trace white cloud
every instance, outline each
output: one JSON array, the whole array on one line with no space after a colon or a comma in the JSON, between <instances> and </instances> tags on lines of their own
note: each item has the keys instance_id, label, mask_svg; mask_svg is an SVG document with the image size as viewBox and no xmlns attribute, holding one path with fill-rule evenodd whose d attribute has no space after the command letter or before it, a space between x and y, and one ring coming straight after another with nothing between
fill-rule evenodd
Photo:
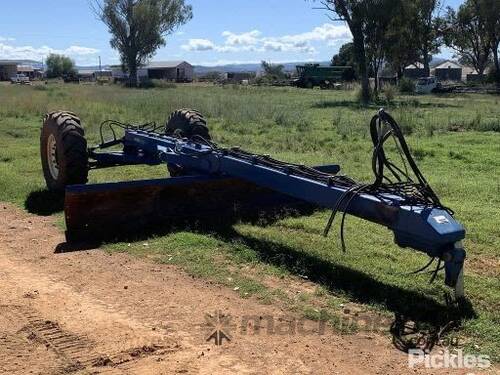
<instances>
[{"instance_id":1,"label":"white cloud","mask_svg":"<svg viewBox=\"0 0 500 375\"><path fill-rule=\"evenodd\" d=\"M79 56L90 55L94 55L98 53L99 51L98 49L86 47L78 46L70 46L70 47L64 50L60 51L60 53L67 55L73 56L75 55Z\"/></svg>"},{"instance_id":2,"label":"white cloud","mask_svg":"<svg viewBox=\"0 0 500 375\"><path fill-rule=\"evenodd\" d=\"M8 37L4 37L0 36L0 42L8 42L15 41L15 38Z\"/></svg>"},{"instance_id":3,"label":"white cloud","mask_svg":"<svg viewBox=\"0 0 500 375\"><path fill-rule=\"evenodd\" d=\"M301 44L310 42L315 41L328 41L328 42L340 40L350 40L352 37L348 27L344 25L335 25L326 23L313 29L312 31L304 33L292 35L288 35L280 37L279 39L284 42L295 44Z\"/></svg>"},{"instance_id":4,"label":"white cloud","mask_svg":"<svg viewBox=\"0 0 500 375\"><path fill-rule=\"evenodd\" d=\"M260 35L261 37L261 32L257 30L252 31L240 34L236 34L229 31L223 31L222 36L226 38L225 44L232 46L252 46L258 44Z\"/></svg>"},{"instance_id":5,"label":"white cloud","mask_svg":"<svg viewBox=\"0 0 500 375\"><path fill-rule=\"evenodd\" d=\"M273 37L263 36L260 31L254 30L238 34L228 31L223 31L224 42L220 45L206 39L190 39L188 43L182 46L183 49L189 51L213 51L225 53L251 51L254 52L296 52L309 54L311 55L317 53L316 48L310 43L317 42L325 42L329 46L334 46L351 39L351 34L347 26L341 25L323 24L308 32L296 34Z\"/></svg>"},{"instance_id":6,"label":"white cloud","mask_svg":"<svg viewBox=\"0 0 500 375\"><path fill-rule=\"evenodd\" d=\"M65 49L55 49L48 46L35 47L31 46L14 46L10 44L5 44L0 41L0 56L5 59L24 60L22 59L39 60L52 53L61 54L68 56L77 60L77 62L81 61L96 55L99 51L98 49L80 46L71 46Z\"/></svg>"},{"instance_id":7,"label":"white cloud","mask_svg":"<svg viewBox=\"0 0 500 375\"><path fill-rule=\"evenodd\" d=\"M214 50L216 46L215 45L212 41L205 39L190 39L188 43L189 44L182 45L181 48L187 51L207 51Z\"/></svg>"}]
</instances>

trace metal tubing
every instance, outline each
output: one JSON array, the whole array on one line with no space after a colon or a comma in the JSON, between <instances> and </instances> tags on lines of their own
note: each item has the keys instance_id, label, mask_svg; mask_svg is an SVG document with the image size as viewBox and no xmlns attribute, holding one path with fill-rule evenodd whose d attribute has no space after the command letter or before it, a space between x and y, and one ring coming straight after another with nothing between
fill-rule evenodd
<instances>
[{"instance_id":1,"label":"metal tubing","mask_svg":"<svg viewBox=\"0 0 500 375\"><path fill-rule=\"evenodd\" d=\"M201 174L216 175L224 175L241 178L256 184L326 208L333 209L346 192L345 188L328 185L322 182L287 173L282 170L267 167L231 156L203 144L138 130L126 131L124 141L140 148L151 157L155 155L165 162L176 164ZM462 225L444 210L420 206L402 206L403 197L392 195L384 195L382 200L372 195L363 193L354 197L347 209L348 213L385 226L394 231L396 243L403 247L410 247L433 256L442 257L444 253L453 249L455 244L465 238L465 231Z\"/></svg>"}]
</instances>

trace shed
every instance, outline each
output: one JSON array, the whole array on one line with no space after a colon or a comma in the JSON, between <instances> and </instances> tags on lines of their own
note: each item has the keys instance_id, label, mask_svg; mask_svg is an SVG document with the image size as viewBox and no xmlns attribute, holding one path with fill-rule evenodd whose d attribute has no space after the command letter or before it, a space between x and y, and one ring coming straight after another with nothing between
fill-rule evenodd
<instances>
[{"instance_id":1,"label":"shed","mask_svg":"<svg viewBox=\"0 0 500 375\"><path fill-rule=\"evenodd\" d=\"M404 68L403 75L404 77L412 79L416 79L424 77L427 75L425 71L424 66L423 64L419 62L414 62L416 63L411 64Z\"/></svg>"},{"instance_id":2,"label":"shed","mask_svg":"<svg viewBox=\"0 0 500 375\"><path fill-rule=\"evenodd\" d=\"M251 80L256 78L256 72L228 72L224 74L224 80L229 82L240 83L245 80Z\"/></svg>"},{"instance_id":3,"label":"shed","mask_svg":"<svg viewBox=\"0 0 500 375\"><path fill-rule=\"evenodd\" d=\"M448 60L438 65L434 68L434 76L440 81L462 81L462 66L454 61Z\"/></svg>"},{"instance_id":4,"label":"shed","mask_svg":"<svg viewBox=\"0 0 500 375\"><path fill-rule=\"evenodd\" d=\"M164 62L152 62L139 68L137 74L139 81L146 79L161 79L179 82L193 82L194 70L193 66L185 61L166 61ZM111 66L112 76L116 81L125 81L128 77L128 73L123 71L121 66Z\"/></svg>"},{"instance_id":5,"label":"shed","mask_svg":"<svg viewBox=\"0 0 500 375\"><path fill-rule=\"evenodd\" d=\"M128 78L129 76L128 72L123 71L122 66L117 65L111 66L110 65L111 75L111 76L115 82L124 82L129 79ZM147 70L143 68L139 68L137 72L137 76L139 81L143 80L148 78L148 72Z\"/></svg>"},{"instance_id":6,"label":"shed","mask_svg":"<svg viewBox=\"0 0 500 375\"><path fill-rule=\"evenodd\" d=\"M148 71L148 79L162 79L179 82L192 82L194 75L194 69L192 65L185 61L160 61L156 62L152 62L143 67Z\"/></svg>"},{"instance_id":7,"label":"shed","mask_svg":"<svg viewBox=\"0 0 500 375\"><path fill-rule=\"evenodd\" d=\"M0 60L0 81L6 81L10 80L10 78L16 75L17 71L17 63L16 61L6 60Z\"/></svg>"},{"instance_id":8,"label":"shed","mask_svg":"<svg viewBox=\"0 0 500 375\"><path fill-rule=\"evenodd\" d=\"M481 75L477 72L475 68L467 66L463 66L462 69L462 81L471 82L480 82L484 80L488 74L490 70L487 66L483 74Z\"/></svg>"},{"instance_id":9,"label":"shed","mask_svg":"<svg viewBox=\"0 0 500 375\"><path fill-rule=\"evenodd\" d=\"M33 67L29 65L17 65L17 73L19 74L23 74L31 78L34 74L35 71Z\"/></svg>"},{"instance_id":10,"label":"shed","mask_svg":"<svg viewBox=\"0 0 500 375\"><path fill-rule=\"evenodd\" d=\"M95 70L87 69L79 69L77 72L77 77L80 81L93 82L96 80L96 74Z\"/></svg>"}]
</instances>

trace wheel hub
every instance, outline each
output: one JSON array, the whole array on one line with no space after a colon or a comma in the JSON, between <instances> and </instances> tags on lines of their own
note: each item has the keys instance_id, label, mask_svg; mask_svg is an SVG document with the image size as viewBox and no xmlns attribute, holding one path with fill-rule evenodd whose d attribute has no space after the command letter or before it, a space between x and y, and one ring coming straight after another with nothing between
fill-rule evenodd
<instances>
[{"instance_id":1,"label":"wheel hub","mask_svg":"<svg viewBox=\"0 0 500 375\"><path fill-rule=\"evenodd\" d=\"M49 169L51 175L54 180L57 180L59 175L59 169L57 153L57 143L54 135L52 134L48 137L47 144L47 158Z\"/></svg>"}]
</instances>

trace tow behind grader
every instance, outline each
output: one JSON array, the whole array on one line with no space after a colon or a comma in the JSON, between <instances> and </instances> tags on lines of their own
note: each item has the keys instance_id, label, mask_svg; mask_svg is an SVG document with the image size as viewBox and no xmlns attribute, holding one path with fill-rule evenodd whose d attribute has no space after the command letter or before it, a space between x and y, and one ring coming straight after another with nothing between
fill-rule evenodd
<instances>
[{"instance_id":1,"label":"tow behind grader","mask_svg":"<svg viewBox=\"0 0 500 375\"><path fill-rule=\"evenodd\" d=\"M455 219L451 210L443 206L415 163L399 126L389 114L381 109L370 122L370 132L373 143L373 183L360 183L340 173L340 165L328 165L313 167L279 161L268 156L251 153L236 147L222 148L212 141L206 121L200 112L188 108L173 112L165 126L160 127L153 123L135 125L106 120L101 126L101 143L95 146L88 147L81 121L74 113L61 111L46 114L41 133L41 156L44 175L48 189L65 193L65 215L68 241L80 241L111 233L119 229L130 230L139 224L148 225L159 218L166 221L179 216L195 221L201 213L215 218L233 214L239 208L256 213L270 207L279 209L298 202L332 210L332 214L325 230L327 234L337 214L342 212L342 227L347 213L384 226L392 231L397 245L426 253L431 259L427 267L435 260L437 264L434 275L444 268L446 285L454 289L456 298L464 297L463 267L466 254L461 243L466 234L463 226ZM166 164L171 177L162 176L158 179L87 185L88 175L92 170L130 165L155 165ZM389 158L383 146L391 139L395 140L404 165L398 165ZM103 132L107 129L111 135L111 139L104 139Z\"/></svg>"}]
</instances>

